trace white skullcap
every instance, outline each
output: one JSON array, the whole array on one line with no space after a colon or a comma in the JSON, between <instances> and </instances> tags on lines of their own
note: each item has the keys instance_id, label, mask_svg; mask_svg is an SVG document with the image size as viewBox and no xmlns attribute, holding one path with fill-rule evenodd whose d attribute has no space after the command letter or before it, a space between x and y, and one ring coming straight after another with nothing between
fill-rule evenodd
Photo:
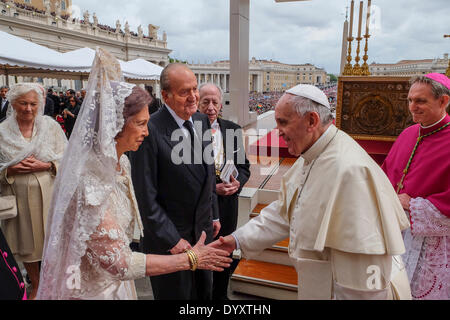
<instances>
[{"instance_id":1,"label":"white skullcap","mask_svg":"<svg viewBox=\"0 0 450 320\"><path fill-rule=\"evenodd\" d=\"M292 94L297 96L301 96L309 99L322 105L327 108L331 110L331 106L330 105L327 97L323 91L312 85L300 84L286 91L286 93Z\"/></svg>"}]
</instances>

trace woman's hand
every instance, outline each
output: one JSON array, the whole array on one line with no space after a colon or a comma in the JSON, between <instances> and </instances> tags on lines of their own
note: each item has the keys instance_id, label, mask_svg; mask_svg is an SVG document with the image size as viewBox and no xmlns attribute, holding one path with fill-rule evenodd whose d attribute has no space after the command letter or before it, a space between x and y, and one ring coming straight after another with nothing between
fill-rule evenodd
<instances>
[{"instance_id":1,"label":"woman's hand","mask_svg":"<svg viewBox=\"0 0 450 320\"><path fill-rule=\"evenodd\" d=\"M49 170L51 167L51 163L46 163L41 161L37 159L33 156L30 156L19 163L15 165L8 168L8 175L11 175L24 174Z\"/></svg>"},{"instance_id":2,"label":"woman's hand","mask_svg":"<svg viewBox=\"0 0 450 320\"><path fill-rule=\"evenodd\" d=\"M76 118L74 117L76 116L67 109L64 109L63 112L64 118L67 118L67 116L71 116L72 118Z\"/></svg>"},{"instance_id":3,"label":"woman's hand","mask_svg":"<svg viewBox=\"0 0 450 320\"><path fill-rule=\"evenodd\" d=\"M229 253L226 251L218 249L211 247L205 246L206 233L203 231L201 236L199 240L192 250L195 252L198 258L198 264L197 268L200 269L216 271L223 271L223 268L229 267L232 260L229 256Z\"/></svg>"}]
</instances>

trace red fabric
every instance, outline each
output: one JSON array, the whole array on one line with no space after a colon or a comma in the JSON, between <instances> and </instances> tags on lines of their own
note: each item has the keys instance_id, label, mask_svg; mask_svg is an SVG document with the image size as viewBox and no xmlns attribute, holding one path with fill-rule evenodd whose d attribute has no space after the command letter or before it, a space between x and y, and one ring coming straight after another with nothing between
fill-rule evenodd
<instances>
[{"instance_id":1,"label":"red fabric","mask_svg":"<svg viewBox=\"0 0 450 320\"><path fill-rule=\"evenodd\" d=\"M249 154L257 155L262 156L270 156L274 157L277 156L281 158L297 158L289 153L287 145L283 138L280 137L278 129L274 129L266 135L250 146L249 150Z\"/></svg>"},{"instance_id":2,"label":"red fabric","mask_svg":"<svg viewBox=\"0 0 450 320\"><path fill-rule=\"evenodd\" d=\"M274 129L249 147L249 154L267 156L275 156L277 155L282 158L297 158L289 153L287 145L283 138L279 137L279 130ZM381 166L393 144L393 142L386 141L364 140L356 140L367 153Z\"/></svg>"},{"instance_id":3,"label":"red fabric","mask_svg":"<svg viewBox=\"0 0 450 320\"><path fill-rule=\"evenodd\" d=\"M360 140L356 139L356 140L360 145L373 159L377 164L381 166L385 160L387 155L392 147L393 143L394 142L388 141L365 140Z\"/></svg>"},{"instance_id":4,"label":"red fabric","mask_svg":"<svg viewBox=\"0 0 450 320\"><path fill-rule=\"evenodd\" d=\"M56 120L60 125L61 127L64 132L65 134L66 132L66 130L64 125L65 121L64 123L64 118L62 116L58 115L56 116Z\"/></svg>"},{"instance_id":5,"label":"red fabric","mask_svg":"<svg viewBox=\"0 0 450 320\"><path fill-rule=\"evenodd\" d=\"M432 202L441 213L450 217L450 126L425 138L420 142L405 179L403 183L404 187L399 193L405 193L413 198L420 197L424 198ZM397 189L397 184L401 179L404 170L419 136L419 130L420 126L418 124L405 129L397 139L382 166L396 191ZM423 135L433 131L441 127L450 121L450 117L448 114L441 122L429 129L421 129L420 134Z\"/></svg>"}]
</instances>

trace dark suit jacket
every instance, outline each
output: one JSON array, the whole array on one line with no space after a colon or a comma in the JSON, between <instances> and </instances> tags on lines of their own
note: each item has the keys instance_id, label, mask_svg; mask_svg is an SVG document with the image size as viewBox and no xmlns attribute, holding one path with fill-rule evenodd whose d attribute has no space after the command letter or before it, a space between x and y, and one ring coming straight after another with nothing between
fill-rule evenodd
<instances>
[{"instance_id":1,"label":"dark suit jacket","mask_svg":"<svg viewBox=\"0 0 450 320\"><path fill-rule=\"evenodd\" d=\"M232 159L239 173L237 179L240 183L240 188L235 194L228 196L222 196L218 195L218 200L221 228L218 236L225 236L230 234L236 230L238 215L238 196L245 184L249 180L250 174L250 164L246 156L242 138L242 128L237 124L230 121L218 118L217 120L220 127L223 139L224 152L226 161Z\"/></svg>"},{"instance_id":2,"label":"dark suit jacket","mask_svg":"<svg viewBox=\"0 0 450 320\"><path fill-rule=\"evenodd\" d=\"M3 109L1 109L1 103L0 106L0 123L6 119L6 113L9 105L9 101L7 101ZM1 97L0 99L0 104L1 102Z\"/></svg>"},{"instance_id":3,"label":"dark suit jacket","mask_svg":"<svg viewBox=\"0 0 450 320\"><path fill-rule=\"evenodd\" d=\"M172 162L172 151L179 141L171 141L172 133L179 127L165 105L160 110L153 114L148 125L149 133L138 151L130 154L130 158L132 166L132 178L140 212L144 227L143 249L145 253L167 254L182 238L195 245L203 230L207 233L206 243L212 241L213 230L212 220L218 218L217 205L217 198L215 192L215 177L214 164L206 165L181 164L177 165ZM201 121L203 132L211 128L208 119L204 114L195 113L192 117L194 122ZM203 148L207 148L211 141L203 141Z\"/></svg>"},{"instance_id":4,"label":"dark suit jacket","mask_svg":"<svg viewBox=\"0 0 450 320\"><path fill-rule=\"evenodd\" d=\"M155 97L154 97L152 101L148 106L149 110L149 113L152 114L156 112L162 107L162 103L160 99Z\"/></svg>"},{"instance_id":5,"label":"dark suit jacket","mask_svg":"<svg viewBox=\"0 0 450 320\"><path fill-rule=\"evenodd\" d=\"M54 116L54 100L47 96L46 99L44 111L44 115L46 115L52 117Z\"/></svg>"}]
</instances>

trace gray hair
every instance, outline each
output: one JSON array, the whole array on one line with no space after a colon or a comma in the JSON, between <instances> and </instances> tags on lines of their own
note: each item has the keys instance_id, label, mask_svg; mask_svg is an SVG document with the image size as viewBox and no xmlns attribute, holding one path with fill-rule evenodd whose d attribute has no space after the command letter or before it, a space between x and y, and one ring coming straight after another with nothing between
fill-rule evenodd
<instances>
[{"instance_id":1,"label":"gray hair","mask_svg":"<svg viewBox=\"0 0 450 320\"><path fill-rule=\"evenodd\" d=\"M172 69L178 67L182 67L187 69L190 70L188 66L184 64L180 63L169 63L162 71L160 77L160 81L161 91L170 91L171 87L170 88L170 83L169 74Z\"/></svg>"},{"instance_id":2,"label":"gray hair","mask_svg":"<svg viewBox=\"0 0 450 320\"><path fill-rule=\"evenodd\" d=\"M450 91L447 87L440 83L436 81L425 76L416 76L410 79L410 85L417 84L415 83L427 84L431 86L432 93L435 99L438 99L445 95L449 96L450 98ZM450 106L450 100L449 102L446 107Z\"/></svg>"},{"instance_id":3,"label":"gray hair","mask_svg":"<svg viewBox=\"0 0 450 320\"><path fill-rule=\"evenodd\" d=\"M199 91L199 92L205 87L209 85L211 85L215 87L218 91L220 95L220 101L222 104L223 100L223 91L220 87L213 83L207 82L209 83L205 83L201 85L200 84Z\"/></svg>"},{"instance_id":4,"label":"gray hair","mask_svg":"<svg viewBox=\"0 0 450 320\"><path fill-rule=\"evenodd\" d=\"M39 107L39 108L43 108L44 104L44 98L45 90L40 84L36 83L18 83L20 84L16 84L11 87L7 94L7 99L10 101L11 105L14 105L14 102L20 97L32 91L36 92L38 97Z\"/></svg>"},{"instance_id":5,"label":"gray hair","mask_svg":"<svg viewBox=\"0 0 450 320\"><path fill-rule=\"evenodd\" d=\"M9 90L9 87L5 85L3 86L2 87L1 85L0 90L7 89Z\"/></svg>"},{"instance_id":6,"label":"gray hair","mask_svg":"<svg viewBox=\"0 0 450 320\"><path fill-rule=\"evenodd\" d=\"M321 120L321 125L326 125L333 121L334 117L330 109L310 99L301 96L291 95L290 93L290 101L292 108L296 111L298 115L303 117L306 113L314 112L318 113Z\"/></svg>"}]
</instances>

